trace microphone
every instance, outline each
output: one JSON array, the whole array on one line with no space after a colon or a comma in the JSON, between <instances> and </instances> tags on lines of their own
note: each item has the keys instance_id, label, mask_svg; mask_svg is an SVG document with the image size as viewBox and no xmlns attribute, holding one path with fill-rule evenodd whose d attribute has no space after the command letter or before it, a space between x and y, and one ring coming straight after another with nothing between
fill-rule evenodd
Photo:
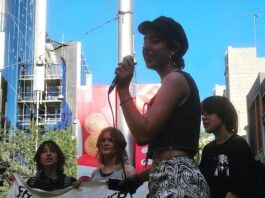
<instances>
[{"instance_id":1,"label":"microphone","mask_svg":"<svg viewBox=\"0 0 265 198\"><path fill-rule=\"evenodd\" d=\"M118 82L119 78L117 75L116 75L111 84L108 90L108 94L110 94L113 90Z\"/></svg>"},{"instance_id":2,"label":"microphone","mask_svg":"<svg viewBox=\"0 0 265 198\"><path fill-rule=\"evenodd\" d=\"M108 91L108 94L110 94L113 90L117 84L119 80L119 77L116 75L111 84ZM123 57L123 62L126 60L131 60L129 59L133 60L133 57L130 55L126 55L128 56ZM135 62L134 64L136 64Z\"/></svg>"}]
</instances>

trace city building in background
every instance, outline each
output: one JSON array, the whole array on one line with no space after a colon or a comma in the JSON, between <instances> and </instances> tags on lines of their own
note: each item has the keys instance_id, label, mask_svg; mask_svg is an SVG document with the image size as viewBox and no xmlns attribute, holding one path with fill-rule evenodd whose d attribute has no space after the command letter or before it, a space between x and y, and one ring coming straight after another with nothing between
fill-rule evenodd
<instances>
[{"instance_id":1,"label":"city building in background","mask_svg":"<svg viewBox=\"0 0 265 198\"><path fill-rule=\"evenodd\" d=\"M18 93L19 97L19 101L18 128L27 128L33 119L39 126L44 128L44 130L55 129L65 129L72 126L73 121L76 117L76 91L78 86L86 85L87 81L91 81L91 76L87 65L86 65L81 52L81 43L78 42L65 44L56 42L46 39L46 43L45 62L43 63L44 71L44 90L41 94L38 106L33 106L37 102L34 97L34 90L27 95L27 80L34 78L28 75L29 72L22 71L19 80L20 89ZM29 112L26 114L23 112Z\"/></svg>"},{"instance_id":2,"label":"city building in background","mask_svg":"<svg viewBox=\"0 0 265 198\"><path fill-rule=\"evenodd\" d=\"M258 159L265 163L265 79L265 73L259 73L248 94L247 95L247 103L248 121L248 125L247 129L249 140L249 144Z\"/></svg>"},{"instance_id":3,"label":"city building in background","mask_svg":"<svg viewBox=\"0 0 265 198\"><path fill-rule=\"evenodd\" d=\"M31 0L18 1L16 0L0 0L0 9L1 13L0 18L0 45L1 53L0 51L1 95L1 113L2 121L6 124L0 123L8 127L12 126L16 127L18 116L17 118L18 100L18 94L19 88L18 83L21 69L29 71L33 69L34 51L35 8L35 1Z\"/></svg>"},{"instance_id":4,"label":"city building in background","mask_svg":"<svg viewBox=\"0 0 265 198\"><path fill-rule=\"evenodd\" d=\"M226 90L226 86L222 85L220 85L216 84L214 88L213 95L223 96L227 97Z\"/></svg>"},{"instance_id":5,"label":"city building in background","mask_svg":"<svg viewBox=\"0 0 265 198\"><path fill-rule=\"evenodd\" d=\"M82 46L80 42L60 42L51 40L46 31L46 0L0 0L0 119L2 127L10 131L16 127L27 132L32 123L45 130L54 129L63 129L72 127L77 141L77 151L78 177L89 175L98 165L95 159L97 137L102 128L114 125L114 115L117 115L115 94L108 95L108 85L93 86L92 77L82 51ZM239 135L245 136L257 155L263 160L265 153L264 149L265 141L265 83L264 79L265 65L265 58L256 57L256 48L234 48L229 46L226 52L225 61L225 73L226 85L215 85L213 94L228 97L236 108L239 119ZM140 112L144 111L143 106L155 95L161 84L135 84L135 101ZM146 168L144 163L147 146L139 146L133 143L133 149L128 156L133 159L137 172Z\"/></svg>"},{"instance_id":6,"label":"city building in background","mask_svg":"<svg viewBox=\"0 0 265 198\"><path fill-rule=\"evenodd\" d=\"M247 114L247 105L246 98L255 80L260 72L265 72L265 58L261 58L257 57L256 52L256 48L234 48L229 46L226 53L225 62L225 67L226 89L227 96L235 107L237 111L239 119L239 129L238 131L239 135L245 136L247 135L246 131L248 123Z\"/></svg>"},{"instance_id":7,"label":"city building in background","mask_svg":"<svg viewBox=\"0 0 265 198\"><path fill-rule=\"evenodd\" d=\"M2 126L11 131L16 128L22 129L26 132L32 123L45 130L54 129L59 129L71 127L77 117L76 108L76 101L77 87L83 85L92 84L92 78L82 53L80 41L66 44L57 42L51 40L46 32L46 0L25 0L21 1L13 0L0 0L0 75L1 83L0 98L1 122Z\"/></svg>"}]
</instances>

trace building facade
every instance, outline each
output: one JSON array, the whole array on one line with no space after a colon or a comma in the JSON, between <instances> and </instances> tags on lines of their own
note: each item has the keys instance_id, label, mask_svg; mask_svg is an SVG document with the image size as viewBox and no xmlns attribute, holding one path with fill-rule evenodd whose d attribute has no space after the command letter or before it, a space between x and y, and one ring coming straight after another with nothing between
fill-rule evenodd
<instances>
[{"instance_id":1,"label":"building facade","mask_svg":"<svg viewBox=\"0 0 265 198\"><path fill-rule=\"evenodd\" d=\"M247 95L247 102L248 122L248 126L247 130L249 139L249 144L252 149L255 153L256 157L265 163L265 109L265 73L259 73L248 94Z\"/></svg>"},{"instance_id":2,"label":"building facade","mask_svg":"<svg viewBox=\"0 0 265 198\"><path fill-rule=\"evenodd\" d=\"M1 94L2 92L1 100L1 115L5 117L5 122L8 122L8 126L16 127L17 117L18 99L17 95L19 90L18 81L21 68L25 70L30 71L33 66L34 52L34 37L35 15L35 0L26 0L22 1L12 0L0 0L0 9L1 13L0 20L1 21L0 28L0 39L1 51L0 56L1 63L0 67L1 73Z\"/></svg>"},{"instance_id":3,"label":"building facade","mask_svg":"<svg viewBox=\"0 0 265 198\"><path fill-rule=\"evenodd\" d=\"M257 57L256 52L256 48L238 48L228 47L226 54L225 61L226 59L225 67L226 89L227 96L236 108L238 114L239 122L239 127L238 131L239 135L245 136L247 134L246 132L248 123L247 112L247 105L246 98L249 91L258 75L259 72L265 72L265 58L261 58Z\"/></svg>"},{"instance_id":4,"label":"building facade","mask_svg":"<svg viewBox=\"0 0 265 198\"><path fill-rule=\"evenodd\" d=\"M11 129L19 128L27 131L32 123L45 130L66 128L71 126L76 116L76 90L78 86L84 85L91 81L91 75L86 64L81 51L81 43L78 42L65 44L52 41L47 35L46 30L46 0L0 0L0 72L1 86L0 95L1 125Z\"/></svg>"},{"instance_id":5,"label":"building facade","mask_svg":"<svg viewBox=\"0 0 265 198\"><path fill-rule=\"evenodd\" d=\"M223 96L226 97L227 96L226 91L226 86L222 85L220 85L216 84L214 88L213 95Z\"/></svg>"}]
</instances>

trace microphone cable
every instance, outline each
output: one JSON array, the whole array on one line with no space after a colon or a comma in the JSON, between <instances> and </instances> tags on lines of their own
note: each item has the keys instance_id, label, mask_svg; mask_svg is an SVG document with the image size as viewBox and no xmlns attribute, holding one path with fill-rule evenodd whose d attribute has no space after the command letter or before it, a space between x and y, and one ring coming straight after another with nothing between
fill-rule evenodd
<instances>
[{"instance_id":1,"label":"microphone cable","mask_svg":"<svg viewBox=\"0 0 265 198\"><path fill-rule=\"evenodd\" d=\"M124 161L121 156L120 160L121 158L121 164L124 176L124 178L127 190L130 195L131 198L133 198L132 194L130 193L130 189L128 185L128 182L125 170L125 166ZM117 129L116 123L115 122L113 110L110 100L110 92L108 92L108 102L111 112L113 124L113 126L116 130ZM124 149L124 153L125 152L124 154L126 157L125 153L126 155L125 147ZM114 132L116 133L114 133L117 138L117 136L116 131Z\"/></svg>"}]
</instances>

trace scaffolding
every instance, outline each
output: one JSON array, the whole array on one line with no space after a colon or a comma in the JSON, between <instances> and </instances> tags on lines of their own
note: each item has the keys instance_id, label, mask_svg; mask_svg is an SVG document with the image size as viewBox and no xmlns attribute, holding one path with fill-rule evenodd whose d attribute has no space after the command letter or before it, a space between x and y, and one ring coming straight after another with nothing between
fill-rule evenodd
<instances>
[{"instance_id":1,"label":"scaffolding","mask_svg":"<svg viewBox=\"0 0 265 198\"><path fill-rule=\"evenodd\" d=\"M23 66L20 68L18 84L18 111L17 128L28 129L32 121L39 126L43 127L48 128L55 126L62 120L62 103L64 99L63 86L62 80L63 76L62 64L56 63L51 62L46 60L44 72L45 72L44 79L44 92L41 92L40 101L38 101L37 94L33 89L34 73L33 69L25 69Z\"/></svg>"}]
</instances>

